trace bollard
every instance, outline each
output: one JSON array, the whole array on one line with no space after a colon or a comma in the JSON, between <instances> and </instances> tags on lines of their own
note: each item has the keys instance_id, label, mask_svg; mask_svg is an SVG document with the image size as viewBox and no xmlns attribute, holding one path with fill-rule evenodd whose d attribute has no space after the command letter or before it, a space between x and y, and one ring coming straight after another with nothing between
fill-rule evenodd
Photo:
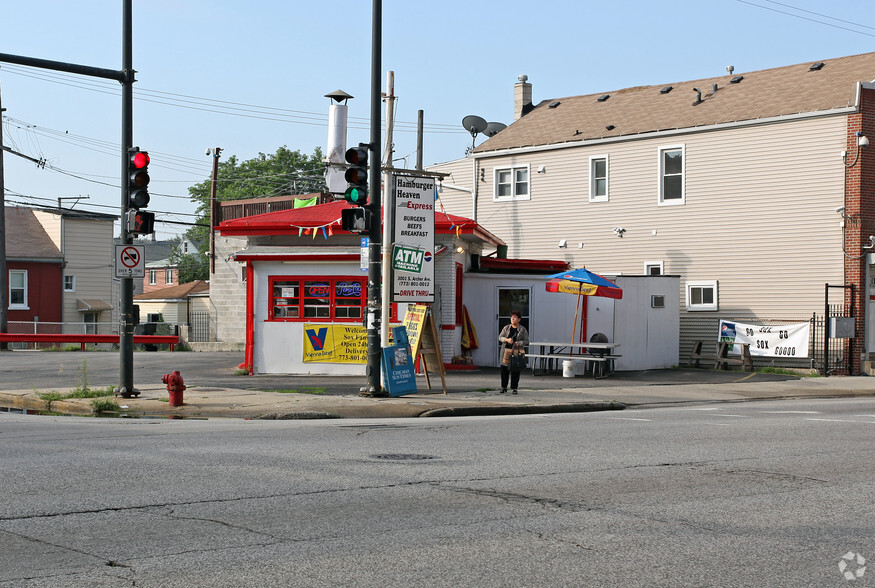
<instances>
[{"instance_id":1,"label":"bollard","mask_svg":"<svg viewBox=\"0 0 875 588\"><path fill-rule=\"evenodd\" d=\"M179 371L174 371L170 374L165 374L162 378L162 382L166 384L169 395L169 405L172 407L178 407L183 405L183 392L186 388L182 377Z\"/></svg>"}]
</instances>

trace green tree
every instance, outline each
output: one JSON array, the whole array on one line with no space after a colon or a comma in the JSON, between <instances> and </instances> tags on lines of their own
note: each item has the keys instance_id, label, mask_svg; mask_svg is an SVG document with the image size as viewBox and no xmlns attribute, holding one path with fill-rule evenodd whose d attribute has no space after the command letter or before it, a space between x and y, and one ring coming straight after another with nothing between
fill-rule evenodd
<instances>
[{"instance_id":1,"label":"green tree","mask_svg":"<svg viewBox=\"0 0 875 588\"><path fill-rule=\"evenodd\" d=\"M207 257L204 252L196 251L187 254L182 252L182 240L177 237L174 244L171 247L170 262L177 266L178 283L183 284L198 280L209 280L209 266Z\"/></svg>"},{"instance_id":2,"label":"green tree","mask_svg":"<svg viewBox=\"0 0 875 588\"><path fill-rule=\"evenodd\" d=\"M216 200L220 201L259 198L272 196L316 193L324 190L324 168L322 150L317 147L312 155L307 155L297 150L293 151L283 145L273 154L259 153L257 157L241 162L233 155L218 161ZM211 177L189 188L191 199L199 204L197 224L186 232L186 236L204 250L209 248L209 230Z\"/></svg>"}]
</instances>

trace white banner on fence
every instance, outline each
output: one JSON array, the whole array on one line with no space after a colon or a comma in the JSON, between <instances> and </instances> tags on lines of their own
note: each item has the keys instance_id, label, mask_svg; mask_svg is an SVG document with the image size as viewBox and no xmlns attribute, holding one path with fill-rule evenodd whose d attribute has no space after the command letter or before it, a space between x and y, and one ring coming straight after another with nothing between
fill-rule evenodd
<instances>
[{"instance_id":1,"label":"white banner on fence","mask_svg":"<svg viewBox=\"0 0 875 588\"><path fill-rule=\"evenodd\" d=\"M809 349L810 322L782 325L765 326L726 321L721 319L718 340L749 344L750 354L754 356L807 358ZM733 346L729 353L740 354L742 348Z\"/></svg>"}]
</instances>

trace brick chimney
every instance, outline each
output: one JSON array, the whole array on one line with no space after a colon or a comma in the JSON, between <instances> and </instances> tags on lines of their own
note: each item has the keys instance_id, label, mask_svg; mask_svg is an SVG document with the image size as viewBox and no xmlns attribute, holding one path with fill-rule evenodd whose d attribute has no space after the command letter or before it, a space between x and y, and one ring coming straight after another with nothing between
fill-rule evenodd
<instances>
[{"instance_id":1,"label":"brick chimney","mask_svg":"<svg viewBox=\"0 0 875 588\"><path fill-rule=\"evenodd\" d=\"M526 74L518 76L518 81L514 86L514 121L518 120L532 109L532 88L531 84L527 82L528 78Z\"/></svg>"}]
</instances>

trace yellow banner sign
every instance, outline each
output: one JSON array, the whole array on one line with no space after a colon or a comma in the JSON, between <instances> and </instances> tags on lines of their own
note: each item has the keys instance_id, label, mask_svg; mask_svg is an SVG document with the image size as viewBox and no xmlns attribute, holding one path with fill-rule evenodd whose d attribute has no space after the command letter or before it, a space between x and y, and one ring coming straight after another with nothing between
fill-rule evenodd
<instances>
[{"instance_id":1,"label":"yellow banner sign","mask_svg":"<svg viewBox=\"0 0 875 588\"><path fill-rule=\"evenodd\" d=\"M367 330L360 325L322 324L304 324L303 362L319 362L363 364L367 364Z\"/></svg>"},{"instance_id":2,"label":"yellow banner sign","mask_svg":"<svg viewBox=\"0 0 875 588\"><path fill-rule=\"evenodd\" d=\"M594 295L598 288L597 285L567 281L562 280L558 285L558 292L563 293L586 295Z\"/></svg>"}]
</instances>

